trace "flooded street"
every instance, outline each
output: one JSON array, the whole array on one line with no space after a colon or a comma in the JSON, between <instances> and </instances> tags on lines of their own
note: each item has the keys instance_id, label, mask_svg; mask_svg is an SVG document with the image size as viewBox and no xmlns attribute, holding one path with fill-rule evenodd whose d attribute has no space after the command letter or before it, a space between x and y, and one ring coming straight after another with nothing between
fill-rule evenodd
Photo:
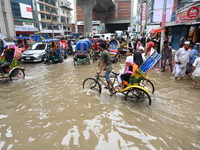
<instances>
[{"instance_id":1,"label":"flooded street","mask_svg":"<svg viewBox=\"0 0 200 150\"><path fill-rule=\"evenodd\" d=\"M62 63L53 64L48 66L41 63L23 63L20 65L26 68L26 75L25 80L12 83L8 81L0 81L0 150L65 150L69 149L74 150L156 150L200 150L200 85L195 89L192 88L192 83L187 76L184 81L175 81L174 76L170 73L161 73L154 69L148 74L153 80L155 87L155 93L151 96L153 104L149 107L146 105L140 105L137 103L124 101L124 95L119 93L111 97L105 88L100 94L82 89L83 80L89 77L94 77L97 70L97 62L86 65L73 66L72 55ZM122 70L125 58L119 63L114 64L115 71Z\"/></svg>"}]
</instances>

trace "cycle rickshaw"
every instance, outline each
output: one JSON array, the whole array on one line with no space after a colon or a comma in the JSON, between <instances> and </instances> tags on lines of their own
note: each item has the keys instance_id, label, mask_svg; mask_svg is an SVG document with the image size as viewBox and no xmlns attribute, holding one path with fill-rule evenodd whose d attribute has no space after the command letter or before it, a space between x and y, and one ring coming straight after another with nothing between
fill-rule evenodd
<instances>
[{"instance_id":1,"label":"cycle rickshaw","mask_svg":"<svg viewBox=\"0 0 200 150\"><path fill-rule=\"evenodd\" d=\"M47 50L46 51L46 55L44 57L44 63L48 65L51 63L58 62L63 62L63 59L68 57L64 56L68 54L64 51L65 50L61 48L60 40L58 39L45 39L41 41L43 42L41 43L45 43L49 44L49 46ZM51 47L54 42L54 46L56 46L56 52L55 50L54 54L51 48Z\"/></svg>"},{"instance_id":2,"label":"cycle rickshaw","mask_svg":"<svg viewBox=\"0 0 200 150\"><path fill-rule=\"evenodd\" d=\"M11 63L7 69L6 68L7 73L3 75L0 76L0 80L9 79L10 79L10 81L22 79L26 78L25 77L25 71L24 73L25 69L22 67L18 66L18 61L21 57L21 52L16 46L12 45L9 46L9 47L13 52L14 50L14 54L13 59ZM4 53L5 50L4 50L1 55L0 58L0 62L5 62Z\"/></svg>"},{"instance_id":3,"label":"cycle rickshaw","mask_svg":"<svg viewBox=\"0 0 200 150\"><path fill-rule=\"evenodd\" d=\"M30 45L28 41L30 40L30 38L25 36L24 37L17 36L10 38L13 39L14 43L15 41L15 46L19 48L18 49L22 52L23 52L28 49L29 49Z\"/></svg>"},{"instance_id":4,"label":"cycle rickshaw","mask_svg":"<svg viewBox=\"0 0 200 150\"><path fill-rule=\"evenodd\" d=\"M120 93L121 93L125 95L125 101L133 101L137 102L142 101L147 101L148 105L151 105L151 98L149 94L150 92L153 94L155 89L153 84L148 76L146 76L146 72L152 67L161 59L161 55L156 52L155 52L147 58L147 59L138 69L134 75L130 77L128 86L117 92ZM97 75L95 78L88 78L84 80L83 85L83 89L89 89L100 92L101 94L102 88L100 83L101 83L105 86L107 86L105 82L104 84L102 79L101 81L101 78L105 78L105 76L102 76L98 74ZM114 85L116 79L118 75L118 73L111 72L114 74L110 77L115 79L111 82L113 82ZM111 89L108 87L109 92L111 92Z\"/></svg>"},{"instance_id":5,"label":"cycle rickshaw","mask_svg":"<svg viewBox=\"0 0 200 150\"><path fill-rule=\"evenodd\" d=\"M90 64L90 52L91 42L89 40L85 39L83 40L79 40L77 43L76 47L76 51L74 55L74 66L77 64L81 64L86 63Z\"/></svg>"},{"instance_id":6,"label":"cycle rickshaw","mask_svg":"<svg viewBox=\"0 0 200 150\"><path fill-rule=\"evenodd\" d=\"M112 63L118 62L120 60L119 49L118 51L119 47L119 42L115 39L111 39L113 40L109 41L110 46L109 51L110 58Z\"/></svg>"}]
</instances>

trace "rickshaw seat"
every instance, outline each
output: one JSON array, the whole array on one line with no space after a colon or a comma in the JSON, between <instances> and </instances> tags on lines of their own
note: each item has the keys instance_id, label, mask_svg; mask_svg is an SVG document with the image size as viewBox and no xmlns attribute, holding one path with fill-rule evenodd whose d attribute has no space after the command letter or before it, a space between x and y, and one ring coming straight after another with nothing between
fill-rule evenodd
<instances>
[{"instance_id":1,"label":"rickshaw seat","mask_svg":"<svg viewBox=\"0 0 200 150\"><path fill-rule=\"evenodd\" d=\"M88 54L85 50L84 52L80 51L76 51L75 54L76 57L79 58L87 58L88 56Z\"/></svg>"},{"instance_id":2,"label":"rickshaw seat","mask_svg":"<svg viewBox=\"0 0 200 150\"><path fill-rule=\"evenodd\" d=\"M129 80L129 84L132 85L140 83L142 79L144 79L143 73L142 75L139 71L139 68L135 73L134 75L130 76Z\"/></svg>"}]
</instances>

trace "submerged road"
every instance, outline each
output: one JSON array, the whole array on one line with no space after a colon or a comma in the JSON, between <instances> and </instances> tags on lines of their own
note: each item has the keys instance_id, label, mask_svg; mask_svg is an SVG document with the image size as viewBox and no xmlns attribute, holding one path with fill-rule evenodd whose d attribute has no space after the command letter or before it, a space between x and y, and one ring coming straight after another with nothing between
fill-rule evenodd
<instances>
[{"instance_id":1,"label":"submerged road","mask_svg":"<svg viewBox=\"0 0 200 150\"><path fill-rule=\"evenodd\" d=\"M82 83L86 77L94 77L97 70L97 62L86 65L82 65L74 66L72 60L71 56L62 63L54 64L47 66L42 63L21 63L21 66L25 67L26 78L22 81L12 83L8 81L0 81L0 150L7 150L64 150L68 149L75 150L140 150L156 150L160 149L167 150L195 150L200 149L200 107L199 98L200 88L192 89L192 83L187 76L184 81L175 81L173 75L169 72L161 73L156 69L152 69L148 74L153 80L156 89L154 95L151 95L152 99L152 106L142 105L138 103L124 101L124 95L119 93L111 97L104 88L102 93L100 94L82 89ZM114 64L115 71L122 69L124 64L125 58L119 63Z\"/></svg>"}]
</instances>

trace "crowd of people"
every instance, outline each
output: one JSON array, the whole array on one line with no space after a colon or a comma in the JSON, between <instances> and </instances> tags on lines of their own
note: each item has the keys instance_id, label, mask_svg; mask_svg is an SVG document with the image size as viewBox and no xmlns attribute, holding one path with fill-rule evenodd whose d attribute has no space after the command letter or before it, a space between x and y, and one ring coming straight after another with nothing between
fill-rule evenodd
<instances>
[{"instance_id":1,"label":"crowd of people","mask_svg":"<svg viewBox=\"0 0 200 150\"><path fill-rule=\"evenodd\" d=\"M118 77L119 86L117 87L119 90L123 89L125 85L127 85L130 76L134 75L134 73L146 59L149 55L150 55L155 51L157 51L162 57L160 61L161 61L161 72L165 72L166 70L167 61L170 67L170 71L174 74L175 78L175 80L179 80L177 79L183 80L185 75L187 74L190 78L193 84L193 87L196 88L197 84L197 82L200 82L200 56L199 43L195 43L193 42L191 37L190 36L187 40L185 35L181 37L180 41L179 42L179 49L175 52L174 59L175 63L173 67L173 51L168 37L166 37L163 43L162 49L160 49L160 39L158 38L157 40L145 37L145 35L141 35L143 36L139 40L139 38L132 39L128 42L127 46L125 66ZM100 70L97 72L100 73L105 66L106 69L109 65L109 70L107 69L105 74L108 84L111 88L113 92L111 95L116 92L115 88L113 86L109 76L112 70L111 68L113 68L109 58L109 53L107 53L101 57L101 65ZM102 50L106 50L106 41L103 46L103 44L99 45L100 46ZM119 41L119 51L122 49L120 45L124 45L124 41L122 40L123 41Z\"/></svg>"}]
</instances>

